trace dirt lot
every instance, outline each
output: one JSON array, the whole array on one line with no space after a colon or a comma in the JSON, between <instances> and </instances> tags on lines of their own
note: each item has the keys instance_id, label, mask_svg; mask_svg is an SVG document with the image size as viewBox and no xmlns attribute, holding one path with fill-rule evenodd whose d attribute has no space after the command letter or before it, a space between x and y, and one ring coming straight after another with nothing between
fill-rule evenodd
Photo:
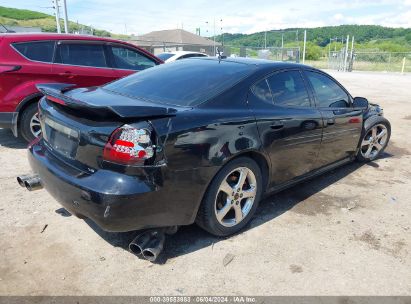
<instances>
[{"instance_id":1,"label":"dirt lot","mask_svg":"<svg viewBox=\"0 0 411 304\"><path fill-rule=\"evenodd\" d=\"M167 240L166 249L159 264L153 264L135 257L124 248L136 233L116 234L105 233L89 222L59 213L59 206L44 190L30 193L16 185L15 177L29 170L26 159L25 144L13 138L10 131L0 129L0 179L1 183L0 218L0 295L7 295L262 295L411 295L411 76L364 73L332 73L356 96L367 96L370 101L380 103L392 123L393 133L390 145L382 159L366 165L350 164L314 180L271 197L263 202L256 217L246 231L234 237L222 239L212 237L195 226L185 227ZM231 262L224 266L223 261L232 256Z\"/></svg>"}]
</instances>

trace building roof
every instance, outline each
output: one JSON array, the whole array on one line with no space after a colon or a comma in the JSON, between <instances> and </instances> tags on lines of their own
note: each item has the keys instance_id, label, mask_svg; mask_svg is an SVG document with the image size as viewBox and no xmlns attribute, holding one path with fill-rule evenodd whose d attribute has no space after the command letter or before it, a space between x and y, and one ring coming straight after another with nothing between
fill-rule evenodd
<instances>
[{"instance_id":1,"label":"building roof","mask_svg":"<svg viewBox=\"0 0 411 304\"><path fill-rule=\"evenodd\" d=\"M5 27L1 26L0 27L0 31L1 33L5 33L6 31L6 27L9 31L14 32L18 32L16 33L23 32L42 32L42 31L40 27L30 27L14 26L6 25Z\"/></svg>"},{"instance_id":2,"label":"building roof","mask_svg":"<svg viewBox=\"0 0 411 304\"><path fill-rule=\"evenodd\" d=\"M167 45L176 44L186 44L208 46L214 46L214 41L198 35L189 32L181 29L175 29L171 30L167 30L155 31L148 33L144 35L133 37L132 40L137 42L140 45L157 45L169 44ZM220 43L216 43L216 45L220 45Z\"/></svg>"}]
</instances>

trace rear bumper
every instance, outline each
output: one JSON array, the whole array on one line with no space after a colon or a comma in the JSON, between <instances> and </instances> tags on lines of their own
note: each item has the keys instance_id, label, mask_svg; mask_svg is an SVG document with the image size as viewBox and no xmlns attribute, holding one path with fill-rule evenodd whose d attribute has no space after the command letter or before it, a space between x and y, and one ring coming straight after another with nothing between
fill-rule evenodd
<instances>
[{"instance_id":1,"label":"rear bumper","mask_svg":"<svg viewBox=\"0 0 411 304\"><path fill-rule=\"evenodd\" d=\"M11 129L13 132L14 136L18 137L17 136L17 124L18 112L0 112L0 128L4 128Z\"/></svg>"},{"instance_id":2,"label":"rear bumper","mask_svg":"<svg viewBox=\"0 0 411 304\"><path fill-rule=\"evenodd\" d=\"M90 218L99 226L106 231L122 232L150 228L190 224L194 222L197 210L203 193L207 186L201 177L198 183L194 183L187 193L175 188L182 188L187 187L187 183L193 184L193 177L196 173L191 170L187 172L170 173L165 167L153 169L150 173L145 172L137 177L106 170L98 170L93 173L81 172L53 155L40 141L29 148L28 153L29 161L34 173L40 176L43 187L65 208L72 213Z\"/></svg>"}]
</instances>

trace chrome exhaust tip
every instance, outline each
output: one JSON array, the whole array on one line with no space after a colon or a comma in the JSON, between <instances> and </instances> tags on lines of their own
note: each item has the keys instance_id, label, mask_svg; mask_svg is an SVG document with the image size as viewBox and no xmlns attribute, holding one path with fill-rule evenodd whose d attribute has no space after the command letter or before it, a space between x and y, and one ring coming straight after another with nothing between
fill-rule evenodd
<instances>
[{"instance_id":1,"label":"chrome exhaust tip","mask_svg":"<svg viewBox=\"0 0 411 304\"><path fill-rule=\"evenodd\" d=\"M142 252L143 257L149 261L154 262L158 257L162 251L164 247L165 236L163 232L156 231L153 235L146 247Z\"/></svg>"},{"instance_id":2,"label":"chrome exhaust tip","mask_svg":"<svg viewBox=\"0 0 411 304\"><path fill-rule=\"evenodd\" d=\"M32 191L34 191L39 190L43 188L40 177L36 176L33 177L29 179L24 181L24 184L27 190Z\"/></svg>"},{"instance_id":3,"label":"chrome exhaust tip","mask_svg":"<svg viewBox=\"0 0 411 304\"><path fill-rule=\"evenodd\" d=\"M148 243L149 242L151 237L152 231L145 231L134 238L132 242L129 245L129 251L139 256L141 256L143 251L145 247Z\"/></svg>"},{"instance_id":4,"label":"chrome exhaust tip","mask_svg":"<svg viewBox=\"0 0 411 304\"><path fill-rule=\"evenodd\" d=\"M26 187L25 185L25 181L26 181L36 176L34 175L30 175L26 174L28 175L22 175L17 177L17 181L20 186L22 187Z\"/></svg>"}]
</instances>

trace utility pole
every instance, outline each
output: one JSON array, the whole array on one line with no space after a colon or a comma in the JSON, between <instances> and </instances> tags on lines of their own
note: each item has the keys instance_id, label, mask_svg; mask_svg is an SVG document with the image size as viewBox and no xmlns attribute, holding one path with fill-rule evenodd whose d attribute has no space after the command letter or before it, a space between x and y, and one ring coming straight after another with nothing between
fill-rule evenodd
<instances>
[{"instance_id":1,"label":"utility pole","mask_svg":"<svg viewBox=\"0 0 411 304\"><path fill-rule=\"evenodd\" d=\"M303 62L301 63L305 64L305 60L306 46L306 40L307 32L308 31L304 30L304 37L303 52Z\"/></svg>"},{"instance_id":2,"label":"utility pole","mask_svg":"<svg viewBox=\"0 0 411 304\"><path fill-rule=\"evenodd\" d=\"M223 19L220 19L220 28L221 38L223 50L224 52L224 40L223 25Z\"/></svg>"},{"instance_id":3,"label":"utility pole","mask_svg":"<svg viewBox=\"0 0 411 304\"><path fill-rule=\"evenodd\" d=\"M215 17L213 20L213 24L214 30L213 28L214 34L214 56L216 55L216 34L215 21Z\"/></svg>"},{"instance_id":4,"label":"utility pole","mask_svg":"<svg viewBox=\"0 0 411 304\"><path fill-rule=\"evenodd\" d=\"M350 62L349 66L351 67L350 73L352 71L353 63L354 47L354 36L352 36L351 52L350 55Z\"/></svg>"},{"instance_id":5,"label":"utility pole","mask_svg":"<svg viewBox=\"0 0 411 304\"><path fill-rule=\"evenodd\" d=\"M68 18L67 7L66 0L63 0L64 16L64 21L65 33L67 34L69 33L68 26Z\"/></svg>"},{"instance_id":6,"label":"utility pole","mask_svg":"<svg viewBox=\"0 0 411 304\"><path fill-rule=\"evenodd\" d=\"M344 62L343 71L346 72L347 68L348 51L349 45L349 35L347 35L346 46L345 51Z\"/></svg>"},{"instance_id":7,"label":"utility pole","mask_svg":"<svg viewBox=\"0 0 411 304\"><path fill-rule=\"evenodd\" d=\"M56 24L58 34L59 33L61 33L60 23L60 19L59 8L58 0L54 0L52 1L53 7L55 10Z\"/></svg>"},{"instance_id":8,"label":"utility pole","mask_svg":"<svg viewBox=\"0 0 411 304\"><path fill-rule=\"evenodd\" d=\"M264 49L267 49L267 31L265 31L264 40Z\"/></svg>"}]
</instances>

